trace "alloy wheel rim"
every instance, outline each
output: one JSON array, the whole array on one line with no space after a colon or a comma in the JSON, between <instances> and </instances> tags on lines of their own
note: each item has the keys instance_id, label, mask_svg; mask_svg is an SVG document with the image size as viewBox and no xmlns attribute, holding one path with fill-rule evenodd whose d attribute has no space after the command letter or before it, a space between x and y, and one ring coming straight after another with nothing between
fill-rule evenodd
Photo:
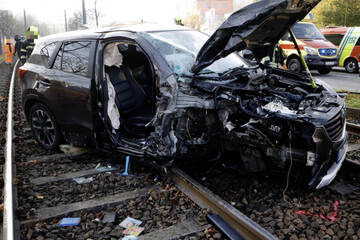
<instances>
[{"instance_id":1,"label":"alloy wheel rim","mask_svg":"<svg viewBox=\"0 0 360 240\"><path fill-rule=\"evenodd\" d=\"M37 137L37 140L41 142L41 144L45 145L46 146L52 146L55 141L56 133L54 125L49 115L44 111L39 109L40 110L36 110L32 117L32 126Z\"/></svg>"},{"instance_id":2,"label":"alloy wheel rim","mask_svg":"<svg viewBox=\"0 0 360 240\"><path fill-rule=\"evenodd\" d=\"M347 64L347 68L349 72L354 72L356 68L354 62L350 62Z\"/></svg>"},{"instance_id":3,"label":"alloy wheel rim","mask_svg":"<svg viewBox=\"0 0 360 240\"><path fill-rule=\"evenodd\" d=\"M298 68L298 64L294 62L294 64L293 62L290 66L290 70L294 72L298 72L299 66Z\"/></svg>"}]
</instances>

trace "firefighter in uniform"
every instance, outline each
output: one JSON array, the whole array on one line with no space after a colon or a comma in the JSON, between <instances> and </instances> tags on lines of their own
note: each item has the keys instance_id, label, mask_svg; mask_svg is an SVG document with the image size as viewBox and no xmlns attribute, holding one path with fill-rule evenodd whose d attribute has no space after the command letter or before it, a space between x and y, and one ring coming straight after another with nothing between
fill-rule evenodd
<instances>
[{"instance_id":1,"label":"firefighter in uniform","mask_svg":"<svg viewBox=\"0 0 360 240\"><path fill-rule=\"evenodd\" d=\"M27 29L26 34L26 39L22 44L20 52L20 61L24 64L26 61L30 56L35 46L34 39L37 39L38 37L38 28L33 26L31 26Z\"/></svg>"},{"instance_id":2,"label":"firefighter in uniform","mask_svg":"<svg viewBox=\"0 0 360 240\"><path fill-rule=\"evenodd\" d=\"M11 39L5 39L5 44L3 44L3 48L5 57L5 63L11 64L13 61L14 46L13 45L11 42Z\"/></svg>"},{"instance_id":3,"label":"firefighter in uniform","mask_svg":"<svg viewBox=\"0 0 360 240\"><path fill-rule=\"evenodd\" d=\"M15 47L14 56L17 55L18 57L19 60L21 56L21 54L20 56L22 41L22 37L19 35L15 35L14 37L15 43Z\"/></svg>"},{"instance_id":4,"label":"firefighter in uniform","mask_svg":"<svg viewBox=\"0 0 360 240\"><path fill-rule=\"evenodd\" d=\"M286 58L284 51L282 50L279 44L280 43L277 43L274 48L273 57L272 61L278 66L276 67L284 66L284 62Z\"/></svg>"},{"instance_id":5,"label":"firefighter in uniform","mask_svg":"<svg viewBox=\"0 0 360 240\"><path fill-rule=\"evenodd\" d=\"M176 25L184 26L183 22L182 24L182 19L180 18L175 18L174 20Z\"/></svg>"}]
</instances>

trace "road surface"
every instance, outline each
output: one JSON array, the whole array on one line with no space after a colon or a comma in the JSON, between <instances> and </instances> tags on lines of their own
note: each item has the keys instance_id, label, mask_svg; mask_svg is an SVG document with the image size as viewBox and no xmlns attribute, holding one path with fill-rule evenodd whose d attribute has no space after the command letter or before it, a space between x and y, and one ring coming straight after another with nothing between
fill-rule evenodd
<instances>
[{"instance_id":1,"label":"road surface","mask_svg":"<svg viewBox=\"0 0 360 240\"><path fill-rule=\"evenodd\" d=\"M360 92L360 79L359 74L355 74L347 73L344 68L336 67L338 68L333 69L333 71L328 74L324 75L319 74L317 71L311 71L314 77L324 81L325 82L331 86L336 89L346 90L349 91Z\"/></svg>"}]
</instances>

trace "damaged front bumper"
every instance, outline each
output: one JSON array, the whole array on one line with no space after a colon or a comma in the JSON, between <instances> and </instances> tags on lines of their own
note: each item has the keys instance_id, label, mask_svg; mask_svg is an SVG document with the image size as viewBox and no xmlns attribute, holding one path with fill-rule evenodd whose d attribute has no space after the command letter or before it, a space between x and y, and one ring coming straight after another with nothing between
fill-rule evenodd
<instances>
[{"instance_id":1,"label":"damaged front bumper","mask_svg":"<svg viewBox=\"0 0 360 240\"><path fill-rule=\"evenodd\" d=\"M313 173L315 173L309 184L309 187L319 189L331 183L336 176L341 167L343 162L345 159L348 146L347 141L346 122L342 128L341 134L337 139L333 140L328 134L324 127L316 128L313 138L316 145L317 156L321 158L326 160L320 163L315 164L313 168Z\"/></svg>"},{"instance_id":2,"label":"damaged front bumper","mask_svg":"<svg viewBox=\"0 0 360 240\"><path fill-rule=\"evenodd\" d=\"M312 69L318 69L325 68L330 69L335 66L338 66L339 62L339 57L332 58L328 58L322 57L315 55L306 55L305 58L307 65Z\"/></svg>"},{"instance_id":3,"label":"damaged front bumper","mask_svg":"<svg viewBox=\"0 0 360 240\"><path fill-rule=\"evenodd\" d=\"M346 142L338 152L337 157L337 161L331 165L330 169L325 173L327 174L323 176L320 181L316 188L317 189L319 189L331 183L336 176L341 167L344 160L345 160L346 154L348 148L348 144Z\"/></svg>"}]
</instances>

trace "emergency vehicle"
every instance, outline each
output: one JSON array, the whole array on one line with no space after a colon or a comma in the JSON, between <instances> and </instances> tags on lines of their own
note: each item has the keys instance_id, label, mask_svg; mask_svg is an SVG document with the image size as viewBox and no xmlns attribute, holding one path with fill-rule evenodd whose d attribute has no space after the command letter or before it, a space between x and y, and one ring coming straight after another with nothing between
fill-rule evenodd
<instances>
[{"instance_id":1,"label":"emergency vehicle","mask_svg":"<svg viewBox=\"0 0 360 240\"><path fill-rule=\"evenodd\" d=\"M340 58L339 62L339 66L344 67L347 72L354 73L359 71L359 67L358 63L360 60L360 38L359 40L360 32L360 27L328 27L321 30L326 39L330 41L337 46L339 50L338 55Z\"/></svg>"},{"instance_id":2,"label":"emergency vehicle","mask_svg":"<svg viewBox=\"0 0 360 240\"><path fill-rule=\"evenodd\" d=\"M291 28L296 38L296 40L310 70L317 70L321 74L328 74L333 66L337 66L339 61L339 57L337 55L337 47L332 43L326 39L315 25L311 23L303 22L298 22ZM294 44L292 41L289 33L286 33L279 42L281 48L286 58L286 65L289 70L296 72L300 72L304 69Z\"/></svg>"}]
</instances>

